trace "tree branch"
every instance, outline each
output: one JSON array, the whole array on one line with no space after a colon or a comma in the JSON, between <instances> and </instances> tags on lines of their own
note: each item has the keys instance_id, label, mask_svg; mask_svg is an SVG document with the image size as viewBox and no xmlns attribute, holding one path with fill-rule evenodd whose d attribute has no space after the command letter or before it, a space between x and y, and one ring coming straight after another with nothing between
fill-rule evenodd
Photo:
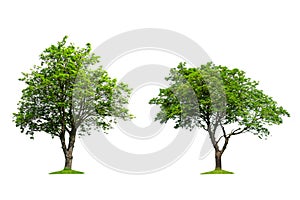
<instances>
[{"instance_id":1,"label":"tree branch","mask_svg":"<svg viewBox=\"0 0 300 200\"><path fill-rule=\"evenodd\" d=\"M65 141L65 133L61 133L59 137L60 137L60 139L63 151L66 156L67 150L67 149Z\"/></svg>"},{"instance_id":2,"label":"tree branch","mask_svg":"<svg viewBox=\"0 0 300 200\"><path fill-rule=\"evenodd\" d=\"M226 132L224 127L220 122L221 129L222 127L223 136L226 138L227 137Z\"/></svg>"},{"instance_id":3,"label":"tree branch","mask_svg":"<svg viewBox=\"0 0 300 200\"><path fill-rule=\"evenodd\" d=\"M229 137L231 137L233 135L237 135L245 132L249 130L249 127L244 127L243 129L239 128L231 132L228 136Z\"/></svg>"},{"instance_id":4,"label":"tree branch","mask_svg":"<svg viewBox=\"0 0 300 200\"><path fill-rule=\"evenodd\" d=\"M218 145L218 143L224 136L223 135L221 136L220 137L216 142Z\"/></svg>"},{"instance_id":5,"label":"tree branch","mask_svg":"<svg viewBox=\"0 0 300 200\"><path fill-rule=\"evenodd\" d=\"M221 153L222 155L225 150L227 146L229 141L229 137L225 137L225 142L222 148Z\"/></svg>"},{"instance_id":6,"label":"tree branch","mask_svg":"<svg viewBox=\"0 0 300 200\"><path fill-rule=\"evenodd\" d=\"M214 125L213 132L215 133L219 123L220 123L220 119L221 119L219 115L219 112L218 112L216 117L216 121Z\"/></svg>"},{"instance_id":7,"label":"tree branch","mask_svg":"<svg viewBox=\"0 0 300 200\"><path fill-rule=\"evenodd\" d=\"M228 135L227 137L225 128L220 122L220 125L222 129L223 135L219 138L218 143L220 139L224 137L225 141L221 151L221 154L224 152L227 146L229 141L230 135Z\"/></svg>"}]
</instances>

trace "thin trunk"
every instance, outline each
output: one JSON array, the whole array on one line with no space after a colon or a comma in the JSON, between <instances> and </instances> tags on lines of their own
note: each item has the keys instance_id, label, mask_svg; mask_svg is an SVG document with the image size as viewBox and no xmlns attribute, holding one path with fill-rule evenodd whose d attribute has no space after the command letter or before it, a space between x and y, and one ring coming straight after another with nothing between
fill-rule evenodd
<instances>
[{"instance_id":1,"label":"thin trunk","mask_svg":"<svg viewBox=\"0 0 300 200\"><path fill-rule=\"evenodd\" d=\"M216 149L215 154L215 162L216 164L215 169L217 170L221 170L222 169L222 165L221 161L222 153L221 151L217 151Z\"/></svg>"},{"instance_id":2,"label":"thin trunk","mask_svg":"<svg viewBox=\"0 0 300 200\"><path fill-rule=\"evenodd\" d=\"M67 148L65 138L65 132L63 132L62 134L61 132L60 139L61 143L65 159L65 167L67 164Z\"/></svg>"},{"instance_id":3,"label":"thin trunk","mask_svg":"<svg viewBox=\"0 0 300 200\"><path fill-rule=\"evenodd\" d=\"M71 150L72 151L67 151L67 153L65 155L65 164L64 168L71 169L72 169L72 164L73 156L72 155L73 151Z\"/></svg>"},{"instance_id":4,"label":"thin trunk","mask_svg":"<svg viewBox=\"0 0 300 200\"><path fill-rule=\"evenodd\" d=\"M65 159L65 163L64 168L72 169L73 152L75 140L76 138L76 129L73 129L70 134L69 137L68 147L67 147L64 134L61 134L60 140L61 140L62 147Z\"/></svg>"},{"instance_id":5,"label":"thin trunk","mask_svg":"<svg viewBox=\"0 0 300 200\"><path fill-rule=\"evenodd\" d=\"M223 146L221 150L217 149L215 149L215 159L216 165L215 169L222 169L222 156L224 152L225 151L229 141L229 137L225 137L227 136L223 137L225 138L225 141Z\"/></svg>"},{"instance_id":6,"label":"thin trunk","mask_svg":"<svg viewBox=\"0 0 300 200\"><path fill-rule=\"evenodd\" d=\"M72 168L73 152L76 135L76 130L73 129L70 134L69 139L68 147L67 152L65 156L65 168L71 169Z\"/></svg>"}]
</instances>

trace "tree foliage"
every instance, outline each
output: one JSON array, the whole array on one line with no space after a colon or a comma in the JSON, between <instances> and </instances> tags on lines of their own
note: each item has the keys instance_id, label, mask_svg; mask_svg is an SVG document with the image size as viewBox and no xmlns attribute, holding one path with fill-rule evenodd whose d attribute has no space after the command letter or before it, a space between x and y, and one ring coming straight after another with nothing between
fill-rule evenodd
<instances>
[{"instance_id":1,"label":"tree foliage","mask_svg":"<svg viewBox=\"0 0 300 200\"><path fill-rule=\"evenodd\" d=\"M171 119L176 119L176 128L181 127L193 127L197 126L208 130L210 125L217 121L219 125L225 125L237 123L239 125L237 129L232 130L230 134L235 134L238 132L251 132L261 137L269 135L267 127L269 125L282 123L282 116L289 116L288 112L269 96L265 94L262 90L258 89L258 82L247 78L244 71L237 69L229 69L224 66L215 66L211 62L198 68L186 68L184 63L180 63L177 68L171 69L170 74L166 79L171 82L170 87L161 90L157 97L150 100L150 104L156 104L161 106L161 112L157 115L156 119L163 123ZM180 100L186 95L186 99L190 99L193 94L187 93L187 88L191 88L198 102L191 101L180 102L176 94L180 94ZM182 107L194 107L189 109L192 114L192 118L188 119L182 116L183 111Z\"/></svg>"},{"instance_id":2,"label":"tree foliage","mask_svg":"<svg viewBox=\"0 0 300 200\"><path fill-rule=\"evenodd\" d=\"M90 65L96 65L99 61L99 57L91 53L91 45L87 44L85 48L75 47L72 43L67 46L66 37L56 45L52 45L48 48L40 55L41 65L35 65L30 73L22 73L24 77L18 80L25 82L27 86L22 92L22 96L18 106L18 112L14 114L14 119L17 126L21 128L21 131L29 135L33 138L34 133L43 131L54 136L59 136L66 131L71 132L71 129L77 129L82 123L86 125L92 121L97 122L98 126L105 130L109 129L115 118L119 117L128 120L131 116L128 111L124 106L128 101L130 90L125 83L117 83L117 80L110 78L107 72L100 67L95 70L90 69Z\"/></svg>"}]
</instances>

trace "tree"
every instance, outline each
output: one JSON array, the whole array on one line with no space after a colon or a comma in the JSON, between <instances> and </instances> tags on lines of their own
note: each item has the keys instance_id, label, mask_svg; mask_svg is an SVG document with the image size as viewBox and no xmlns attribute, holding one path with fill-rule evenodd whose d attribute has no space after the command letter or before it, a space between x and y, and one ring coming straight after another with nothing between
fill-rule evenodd
<instances>
[{"instance_id":1,"label":"tree","mask_svg":"<svg viewBox=\"0 0 300 200\"><path fill-rule=\"evenodd\" d=\"M217 66L212 63L208 63L196 68L189 68L185 67L185 63L180 63L177 67L170 70L170 73L166 80L170 81L170 87L160 90L158 97L151 99L149 103L159 105L161 110L156 117L161 123L165 123L169 120L175 120L175 128L203 128L209 135L210 139L215 151L215 170L222 170L221 158L228 145L229 141L232 136L239 135L248 132L252 133L260 138L266 138L270 133L266 126L274 124L282 124L282 116L290 116L288 112L280 106L269 96L263 93L263 91L258 89L258 82L246 77L245 72L238 69L230 69L224 66Z\"/></svg>"},{"instance_id":2,"label":"tree","mask_svg":"<svg viewBox=\"0 0 300 200\"><path fill-rule=\"evenodd\" d=\"M99 63L99 57L91 53L91 46L88 42L84 48L76 47L73 43L67 44L67 36L65 36L62 41L45 49L40 56L41 64L34 66L29 73L22 73L23 77L18 79L26 84L26 88L22 90L22 97L18 104L18 112L13 114L15 124L33 140L35 133L44 132L60 139L65 159L65 163L64 167L68 169L72 169L73 151L76 135L82 135L89 134L92 127L96 127L106 131L110 129L118 117L127 120L133 117L124 105L128 103L128 99L131 91L125 83L117 83L117 80L110 78L107 72L101 67L94 70L89 66Z\"/></svg>"}]
</instances>

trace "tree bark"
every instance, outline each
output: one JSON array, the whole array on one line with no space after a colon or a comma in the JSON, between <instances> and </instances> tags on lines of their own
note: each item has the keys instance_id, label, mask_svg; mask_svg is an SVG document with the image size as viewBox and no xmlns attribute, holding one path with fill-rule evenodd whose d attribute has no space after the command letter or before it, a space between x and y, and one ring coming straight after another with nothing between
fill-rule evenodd
<instances>
[{"instance_id":1,"label":"tree bark","mask_svg":"<svg viewBox=\"0 0 300 200\"><path fill-rule=\"evenodd\" d=\"M65 155L65 164L64 168L67 169L65 168L69 169L72 169L72 165L73 155L72 157L73 151L67 151L67 153Z\"/></svg>"},{"instance_id":2,"label":"tree bark","mask_svg":"<svg viewBox=\"0 0 300 200\"><path fill-rule=\"evenodd\" d=\"M221 170L222 168L222 161L221 163L222 152L217 150L215 152L215 165L216 163L215 169L217 170Z\"/></svg>"},{"instance_id":3,"label":"tree bark","mask_svg":"<svg viewBox=\"0 0 300 200\"><path fill-rule=\"evenodd\" d=\"M76 138L76 129L74 129L70 132L68 146L66 144L65 133L62 133L60 136L60 138L64 155L65 159L65 163L64 168L71 169L72 169L73 152L75 140Z\"/></svg>"},{"instance_id":4,"label":"tree bark","mask_svg":"<svg viewBox=\"0 0 300 200\"><path fill-rule=\"evenodd\" d=\"M72 130L69 136L69 141L67 150L65 154L65 168L72 169L73 152L74 146L76 135L76 130Z\"/></svg>"}]
</instances>

